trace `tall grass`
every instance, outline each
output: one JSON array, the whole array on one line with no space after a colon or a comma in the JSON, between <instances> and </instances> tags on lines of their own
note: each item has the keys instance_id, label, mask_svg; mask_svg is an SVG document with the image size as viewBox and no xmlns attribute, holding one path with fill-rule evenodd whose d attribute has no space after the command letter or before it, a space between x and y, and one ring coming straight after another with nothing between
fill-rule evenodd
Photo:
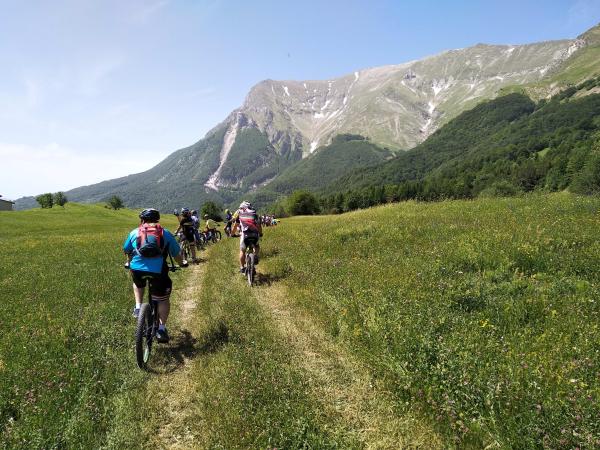
<instances>
[{"instance_id":1,"label":"tall grass","mask_svg":"<svg viewBox=\"0 0 600 450\"><path fill-rule=\"evenodd\" d=\"M285 284L291 301L301 306L328 329L329 333L369 364L375 376L386 383L395 394L399 404L418 404L448 439L448 445L509 448L590 448L600 446L600 308L599 291L600 243L598 239L600 199L559 194L548 196L423 204L410 202L336 216L287 218L265 238L264 251L276 255L262 266Z\"/></svg>"},{"instance_id":2,"label":"tall grass","mask_svg":"<svg viewBox=\"0 0 600 450\"><path fill-rule=\"evenodd\" d=\"M110 211L100 206L67 204L66 208L0 213L0 295L2 299L0 314L0 442L8 448L95 448L105 445L134 445L138 426L134 421L136 400L143 392L145 376L136 368L132 357L133 323L130 313L132 302L131 283L122 267L124 261L120 248L126 233L136 226L138 219L133 211Z\"/></svg>"}]
</instances>

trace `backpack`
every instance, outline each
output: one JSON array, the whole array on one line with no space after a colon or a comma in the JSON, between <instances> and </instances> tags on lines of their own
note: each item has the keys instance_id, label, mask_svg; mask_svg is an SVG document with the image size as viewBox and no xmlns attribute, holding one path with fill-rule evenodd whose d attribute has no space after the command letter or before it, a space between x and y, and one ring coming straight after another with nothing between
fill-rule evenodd
<instances>
[{"instance_id":1,"label":"backpack","mask_svg":"<svg viewBox=\"0 0 600 450\"><path fill-rule=\"evenodd\" d=\"M136 252L139 256L153 258L163 256L164 246L163 228L158 224L141 224L138 229Z\"/></svg>"}]
</instances>

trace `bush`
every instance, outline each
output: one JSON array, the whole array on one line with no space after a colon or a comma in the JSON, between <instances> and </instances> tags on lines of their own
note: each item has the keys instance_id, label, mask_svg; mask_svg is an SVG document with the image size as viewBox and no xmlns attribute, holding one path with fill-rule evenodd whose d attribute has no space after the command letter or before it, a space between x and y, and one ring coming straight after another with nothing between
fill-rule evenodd
<instances>
[{"instance_id":1,"label":"bush","mask_svg":"<svg viewBox=\"0 0 600 450\"><path fill-rule=\"evenodd\" d=\"M217 221L222 221L222 217L220 212L221 208L211 201L208 201L202 206L200 214L201 220L206 214L210 218Z\"/></svg>"},{"instance_id":2,"label":"bush","mask_svg":"<svg viewBox=\"0 0 600 450\"><path fill-rule=\"evenodd\" d=\"M69 201L64 193L65 192L60 191L56 193L55 193L53 197L53 203L57 205L63 207Z\"/></svg>"},{"instance_id":3,"label":"bush","mask_svg":"<svg viewBox=\"0 0 600 450\"><path fill-rule=\"evenodd\" d=\"M116 210L123 208L124 206L123 202L121 198L115 195L114 195L107 200L107 207L111 209Z\"/></svg>"},{"instance_id":4,"label":"bush","mask_svg":"<svg viewBox=\"0 0 600 450\"><path fill-rule=\"evenodd\" d=\"M52 208L54 203L53 195L50 193L47 193L36 196L36 201L40 204L41 208Z\"/></svg>"},{"instance_id":5,"label":"bush","mask_svg":"<svg viewBox=\"0 0 600 450\"><path fill-rule=\"evenodd\" d=\"M292 193L289 197L287 203L287 212L291 215L313 215L319 213L319 203L315 195L307 191L300 190Z\"/></svg>"}]
</instances>

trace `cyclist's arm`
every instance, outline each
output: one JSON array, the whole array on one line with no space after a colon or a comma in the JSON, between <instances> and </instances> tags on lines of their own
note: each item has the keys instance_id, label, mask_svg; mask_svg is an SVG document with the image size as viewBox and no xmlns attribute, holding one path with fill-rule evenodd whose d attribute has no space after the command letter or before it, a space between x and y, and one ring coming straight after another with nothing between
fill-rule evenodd
<instances>
[{"instance_id":1,"label":"cyclist's arm","mask_svg":"<svg viewBox=\"0 0 600 450\"><path fill-rule=\"evenodd\" d=\"M134 250L133 246L131 232L126 238L123 245L123 250L125 254L129 254L133 252Z\"/></svg>"}]
</instances>

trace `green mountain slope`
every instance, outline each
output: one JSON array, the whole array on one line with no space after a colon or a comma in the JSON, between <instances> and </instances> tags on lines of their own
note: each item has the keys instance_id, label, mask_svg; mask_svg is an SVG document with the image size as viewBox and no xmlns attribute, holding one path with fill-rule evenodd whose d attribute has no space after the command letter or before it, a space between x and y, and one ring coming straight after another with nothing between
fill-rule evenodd
<instances>
[{"instance_id":1,"label":"green mountain slope","mask_svg":"<svg viewBox=\"0 0 600 450\"><path fill-rule=\"evenodd\" d=\"M358 135L337 135L331 144L323 147L308 157L299 161L285 170L274 180L262 188L246 197L252 199L256 205L260 206L273 201L298 189L308 189L313 190L325 187L333 180L340 177L357 168L374 165L392 157L393 153L387 149L382 148Z\"/></svg>"},{"instance_id":2,"label":"green mountain slope","mask_svg":"<svg viewBox=\"0 0 600 450\"><path fill-rule=\"evenodd\" d=\"M528 97L520 94L510 94L480 105L458 117L439 130L420 146L380 165L356 171L337 180L324 190L328 195L327 204L340 203L339 199L333 200L338 192L355 191L350 197L364 195L362 200L353 200L354 207L369 206L373 200L364 196L384 195L380 189L376 195L372 189L383 184L395 184L399 191L391 196L398 198L417 198L472 197L490 189L503 189L506 193L542 189L553 191L567 188L579 192L594 192L600 190L600 95L593 94L600 84L600 78L569 89L547 101L535 105Z\"/></svg>"}]
</instances>

